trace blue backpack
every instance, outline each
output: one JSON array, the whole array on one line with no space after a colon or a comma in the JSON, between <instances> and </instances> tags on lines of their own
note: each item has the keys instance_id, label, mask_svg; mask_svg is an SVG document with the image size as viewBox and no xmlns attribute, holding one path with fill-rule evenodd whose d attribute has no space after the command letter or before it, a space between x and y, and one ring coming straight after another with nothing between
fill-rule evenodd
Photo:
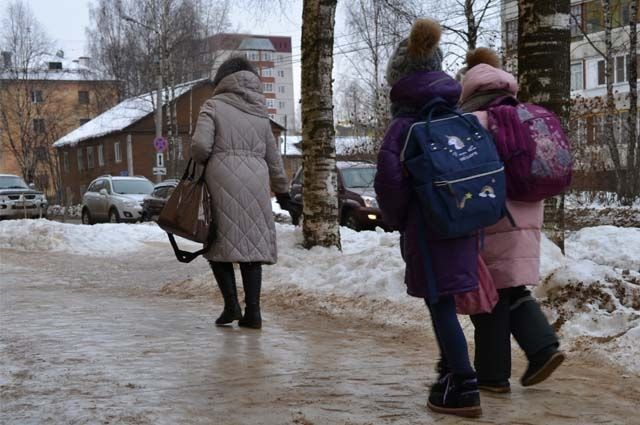
<instances>
[{"instance_id":1,"label":"blue backpack","mask_svg":"<svg viewBox=\"0 0 640 425\"><path fill-rule=\"evenodd\" d=\"M408 132L401 157L406 169L412 178L415 191L418 197L427 223L438 238L453 238L471 234L476 231L496 223L508 213L506 207L506 189L504 168L491 136L482 126L473 114L463 114L453 109L441 98L437 98L425 105L419 115L418 121L411 126Z\"/></svg>"}]
</instances>

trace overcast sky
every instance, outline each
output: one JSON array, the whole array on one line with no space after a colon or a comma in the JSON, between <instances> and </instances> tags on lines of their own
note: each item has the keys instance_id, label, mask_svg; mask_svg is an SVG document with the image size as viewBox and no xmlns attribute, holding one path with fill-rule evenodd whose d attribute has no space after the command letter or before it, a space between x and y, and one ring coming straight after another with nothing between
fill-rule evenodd
<instances>
[{"instance_id":1,"label":"overcast sky","mask_svg":"<svg viewBox=\"0 0 640 425\"><path fill-rule=\"evenodd\" d=\"M51 39L65 52L65 56L69 58L75 58L86 55L85 29L89 24L89 7L93 0L25 0L29 5ZM300 52L302 0L289 0L287 10L275 10L267 15L263 13L249 12L237 7L232 11L231 18L232 29L257 34L291 36L292 40L294 60L294 81L296 101L299 97L300 77L299 57ZM345 35L342 13L339 7L337 19L336 36ZM0 8L0 13L4 13L4 8Z\"/></svg>"}]
</instances>

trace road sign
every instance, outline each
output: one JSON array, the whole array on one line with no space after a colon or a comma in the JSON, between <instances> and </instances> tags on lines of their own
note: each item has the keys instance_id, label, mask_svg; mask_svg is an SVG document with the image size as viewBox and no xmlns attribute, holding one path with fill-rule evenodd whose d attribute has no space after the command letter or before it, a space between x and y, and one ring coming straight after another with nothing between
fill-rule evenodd
<instances>
[{"instance_id":1,"label":"road sign","mask_svg":"<svg viewBox=\"0 0 640 425\"><path fill-rule=\"evenodd\" d=\"M155 148L157 152L163 152L167 150L168 144L166 139L162 137L156 137L153 143Z\"/></svg>"},{"instance_id":2,"label":"road sign","mask_svg":"<svg viewBox=\"0 0 640 425\"><path fill-rule=\"evenodd\" d=\"M156 167L160 168L164 167L164 157L163 153L157 153L156 156Z\"/></svg>"},{"instance_id":3,"label":"road sign","mask_svg":"<svg viewBox=\"0 0 640 425\"><path fill-rule=\"evenodd\" d=\"M162 176L167 174L167 172L166 168L162 167L154 167L153 170L153 175L158 175Z\"/></svg>"}]
</instances>

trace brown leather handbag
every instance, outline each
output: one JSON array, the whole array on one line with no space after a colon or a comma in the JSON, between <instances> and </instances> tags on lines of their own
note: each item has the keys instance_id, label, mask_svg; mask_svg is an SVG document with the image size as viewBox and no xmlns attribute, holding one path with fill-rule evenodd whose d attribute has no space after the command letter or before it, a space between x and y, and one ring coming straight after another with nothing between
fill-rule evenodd
<instances>
[{"instance_id":1,"label":"brown leather handbag","mask_svg":"<svg viewBox=\"0 0 640 425\"><path fill-rule=\"evenodd\" d=\"M211 198L205 179L206 164L201 174L196 180L196 164L190 159L182 178L163 208L157 222L160 227L167 232L172 247L179 262L188 263L207 251L216 238L215 226L212 221ZM195 242L204 243L203 249L194 252L180 250L175 240L174 234Z\"/></svg>"}]
</instances>

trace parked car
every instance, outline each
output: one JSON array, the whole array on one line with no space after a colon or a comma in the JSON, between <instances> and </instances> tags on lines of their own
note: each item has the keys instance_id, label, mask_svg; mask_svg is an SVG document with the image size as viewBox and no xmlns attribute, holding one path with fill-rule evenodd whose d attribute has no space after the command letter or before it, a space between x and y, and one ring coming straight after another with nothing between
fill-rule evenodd
<instances>
[{"instance_id":1,"label":"parked car","mask_svg":"<svg viewBox=\"0 0 640 425\"><path fill-rule=\"evenodd\" d=\"M153 185L146 177L123 177L107 175L103 175L93 181L83 196L82 205L82 224L90 224L107 221L112 223L123 222L135 222L142 220L142 208L143 198L153 192Z\"/></svg>"},{"instance_id":2,"label":"parked car","mask_svg":"<svg viewBox=\"0 0 640 425\"><path fill-rule=\"evenodd\" d=\"M377 226L387 230L387 227L382 219L381 212L378 206L373 185L376 171L375 164L362 161L353 161L347 162L337 161L338 194L341 224L356 230L374 230ZM293 205L289 209L293 224L298 224L302 211L302 203L303 179L302 166L296 172L292 180L290 194Z\"/></svg>"},{"instance_id":3,"label":"parked car","mask_svg":"<svg viewBox=\"0 0 640 425\"><path fill-rule=\"evenodd\" d=\"M160 213L179 182L179 180L172 180L166 180L156 185L155 186L152 193L143 199L142 214L142 221L156 220Z\"/></svg>"},{"instance_id":4,"label":"parked car","mask_svg":"<svg viewBox=\"0 0 640 425\"><path fill-rule=\"evenodd\" d=\"M33 184L29 185L19 176L8 174L0 174L0 219L7 218L37 218L42 217L46 218L48 205L46 197L42 192L35 190Z\"/></svg>"}]
</instances>

